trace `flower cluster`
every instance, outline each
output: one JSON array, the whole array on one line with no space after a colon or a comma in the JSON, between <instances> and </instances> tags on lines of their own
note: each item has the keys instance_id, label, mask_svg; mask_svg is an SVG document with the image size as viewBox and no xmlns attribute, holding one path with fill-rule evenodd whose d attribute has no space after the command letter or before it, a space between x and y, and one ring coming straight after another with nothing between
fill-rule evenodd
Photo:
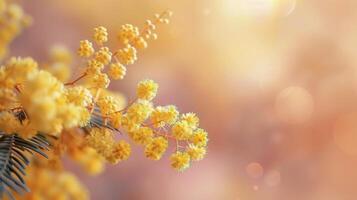
<instances>
[{"instance_id":1,"label":"flower cluster","mask_svg":"<svg viewBox=\"0 0 357 200\"><path fill-rule=\"evenodd\" d=\"M72 64L72 55L70 51L65 47L60 45L54 45L50 50L49 59L50 60L42 64L44 69L48 71L59 80L62 82L66 82L70 79L71 73L70 67Z\"/></svg>"},{"instance_id":2,"label":"flower cluster","mask_svg":"<svg viewBox=\"0 0 357 200\"><path fill-rule=\"evenodd\" d=\"M47 168L43 168L33 166L29 168L28 173L29 176L26 179L28 183L28 186L32 191L22 196L18 195L17 194L16 199L30 200L45 199L63 199L84 200L89 199L87 190L79 181L74 174L64 171L53 171ZM53 183L55 179L55 184Z\"/></svg>"},{"instance_id":3,"label":"flower cluster","mask_svg":"<svg viewBox=\"0 0 357 200\"><path fill-rule=\"evenodd\" d=\"M6 92L2 92L5 96L0 98L4 100L4 105L11 105L10 110L14 110L25 111L27 117L23 120L17 119L13 117L13 123L18 125L4 131L9 134L18 133L24 137L30 137L35 135L38 131L47 133L53 135L57 135L65 128L81 127L86 125L89 121L90 117L90 113L86 107L91 102L87 102L89 97L84 95L91 95L84 92L72 92L73 88L65 88L63 83L53 76L52 74L45 70L38 69L38 64L31 58L17 58L13 57L0 69L0 83L2 90L7 91L14 97L10 99L6 96ZM0 121L5 121L9 118L9 114L1 113L0 117ZM14 111L11 115L15 116ZM0 128L5 130L4 126Z\"/></svg>"},{"instance_id":4,"label":"flower cluster","mask_svg":"<svg viewBox=\"0 0 357 200\"><path fill-rule=\"evenodd\" d=\"M101 26L94 29L93 39L98 46L98 48L94 47L93 43L88 40L81 40L78 50L78 55L88 60L87 62L85 70L78 80L84 77L88 77L92 87L101 88L108 88L111 79L116 80L120 80L124 78L127 71L126 66L134 64L137 59L137 50L147 48L148 44L148 40L157 38L157 34L154 31L159 23L169 23L169 18L172 14L169 10L160 14L155 15L155 19L152 21L148 19L142 31L139 31L139 28L131 24L122 25L118 34L118 40L122 43L123 47L113 51L104 44L108 41L108 35L106 27ZM110 66L108 70L106 70L106 66Z\"/></svg>"},{"instance_id":5,"label":"flower cluster","mask_svg":"<svg viewBox=\"0 0 357 200\"><path fill-rule=\"evenodd\" d=\"M18 4L14 3L9 3L4 0L0 0L0 60L2 60L8 53L8 47L11 42L22 32L22 30L31 24L31 17L25 14L23 10Z\"/></svg>"},{"instance_id":6,"label":"flower cluster","mask_svg":"<svg viewBox=\"0 0 357 200\"><path fill-rule=\"evenodd\" d=\"M123 140L116 142L113 137L113 133L108 129L104 128L92 128L87 138L87 144L94 149L109 162L114 164L119 162L120 161L127 160L130 155L131 151L131 147L130 146L127 142Z\"/></svg>"},{"instance_id":7,"label":"flower cluster","mask_svg":"<svg viewBox=\"0 0 357 200\"><path fill-rule=\"evenodd\" d=\"M170 157L171 166L178 171L184 170L190 166L191 162L200 160L205 156L208 138L207 132L199 127L199 118L193 113L180 114L175 105L155 106L153 101L158 91L158 84L152 80L148 79L138 82L136 90L136 98L128 104L122 94L111 92L107 89L111 80L123 79L126 73L126 66L134 64L137 59L137 49L143 49L147 47L148 40L157 38L155 31L158 24L163 23L168 23L172 12L165 12L155 15L155 20L148 20L142 30L130 24L126 24L121 27L118 34L118 39L123 46L113 52L106 44L108 40L107 29L101 26L94 29L93 38L94 44L88 40L80 41L77 55L85 60L85 68L81 74L72 81L67 82L70 77L70 67L73 58L69 50L60 46L54 46L50 52L50 57L48 61L40 64L30 57L13 57L0 66L0 138L6 135L16 135L21 138L31 139L39 133L51 143L50 157L46 162L38 158L31 167L29 185L34 191L23 198L34 199L42 198L49 199L87 199L86 192L73 176L64 172L60 163L61 157L66 154L80 165L86 171L90 174L97 174L103 171L105 162L115 164L128 159L131 153L131 145L124 139L116 140L115 133L126 134L134 144L141 145L147 158L153 160L160 160L173 141L175 150ZM23 21L24 17L21 10L14 5L7 5L3 8L3 1L0 0L0 12L7 13L3 16L12 18L11 23ZM51 179L59 180L50 190L48 185L36 182L47 183ZM0 29L0 49L3 44L2 35L5 30ZM82 85L78 83L81 79L85 80Z\"/></svg>"},{"instance_id":8,"label":"flower cluster","mask_svg":"<svg viewBox=\"0 0 357 200\"><path fill-rule=\"evenodd\" d=\"M203 159L206 153L207 140L207 132L199 127L199 118L193 113L186 113L180 115L175 106L171 105L154 107L152 100L156 95L158 88L158 84L151 80L144 80L138 83L137 90L137 100L133 102L123 109L117 110L114 102L106 100L105 103L98 104L101 108L103 116L109 116L107 122L117 129L124 130L135 143L143 146L146 157L153 160L159 160L166 151L169 145L169 140L173 140L176 145L176 150L170 159L172 167L180 171L185 169L190 166L191 161L197 161ZM112 154L114 141L110 130L104 128L100 129L93 129L88 137L88 144L95 149L102 155L107 158ZM130 153L130 145L125 145L117 156L126 158L117 160L126 160Z\"/></svg>"}]
</instances>

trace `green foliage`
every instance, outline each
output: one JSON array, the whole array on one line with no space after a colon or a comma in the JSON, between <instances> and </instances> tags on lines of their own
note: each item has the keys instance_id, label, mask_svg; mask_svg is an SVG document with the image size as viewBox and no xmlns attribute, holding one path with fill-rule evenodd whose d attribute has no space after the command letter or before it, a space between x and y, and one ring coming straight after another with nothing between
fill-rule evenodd
<instances>
[{"instance_id":1,"label":"green foliage","mask_svg":"<svg viewBox=\"0 0 357 200\"><path fill-rule=\"evenodd\" d=\"M10 199L15 199L11 191L21 194L29 191L24 180L24 176L26 175L26 168L30 162L29 158L26 154L27 151L32 154L36 153L47 158L47 156L44 152L44 150L48 150L49 144L45 136L41 134L36 135L30 139L24 139L19 137L15 134L11 134L11 135L0 132L0 196L1 200L6 194Z\"/></svg>"}]
</instances>

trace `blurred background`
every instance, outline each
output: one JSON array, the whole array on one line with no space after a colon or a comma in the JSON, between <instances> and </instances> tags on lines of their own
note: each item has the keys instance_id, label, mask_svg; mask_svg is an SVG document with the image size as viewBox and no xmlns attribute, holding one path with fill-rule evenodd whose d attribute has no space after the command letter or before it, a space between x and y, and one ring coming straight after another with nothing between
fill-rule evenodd
<instances>
[{"instance_id":1,"label":"blurred background","mask_svg":"<svg viewBox=\"0 0 357 200\"><path fill-rule=\"evenodd\" d=\"M155 0L19 0L27 12L34 17L34 23L11 47L13 55L32 56L40 60L46 59L51 45L62 44L76 52L79 40L91 37L93 27L100 25L108 27L112 37L112 46L118 45L114 34L123 23L131 23L140 26L155 13L170 9L175 12L170 25L159 26L159 40L150 43L147 50L140 52L137 64L129 67L126 79L111 83L112 89L123 92L131 100L135 95L135 84L143 78L152 78L160 84L159 94L155 101L158 104L175 104L183 112L194 111L200 116L201 126L209 132L210 138L207 158L194 164L185 173L178 173L171 169L167 157L157 162L146 160L141 148L134 148L133 156L127 161L115 166L108 166L104 173L96 177L87 176L72 164L68 164L90 190L92 199L118 199L141 200L167 199L174 200L287 200L357 200L357 130L357 0L181 0L177 1Z\"/></svg>"}]
</instances>

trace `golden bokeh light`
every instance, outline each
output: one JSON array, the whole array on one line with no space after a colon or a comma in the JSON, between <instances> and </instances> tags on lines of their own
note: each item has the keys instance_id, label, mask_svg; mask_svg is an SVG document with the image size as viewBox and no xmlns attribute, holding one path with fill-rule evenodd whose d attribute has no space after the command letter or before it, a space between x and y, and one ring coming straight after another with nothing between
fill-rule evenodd
<instances>
[{"instance_id":1,"label":"golden bokeh light","mask_svg":"<svg viewBox=\"0 0 357 200\"><path fill-rule=\"evenodd\" d=\"M263 176L264 170L261 164L260 164L256 162L251 162L253 163L249 163L246 167L246 173L247 173L249 177L256 179L257 179Z\"/></svg>"}]
</instances>

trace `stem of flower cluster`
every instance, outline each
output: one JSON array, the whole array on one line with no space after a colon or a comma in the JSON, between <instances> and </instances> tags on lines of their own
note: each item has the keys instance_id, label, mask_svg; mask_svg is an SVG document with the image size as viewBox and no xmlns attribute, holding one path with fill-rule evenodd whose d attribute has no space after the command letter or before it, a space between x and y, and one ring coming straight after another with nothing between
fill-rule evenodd
<instances>
[{"instance_id":1,"label":"stem of flower cluster","mask_svg":"<svg viewBox=\"0 0 357 200\"><path fill-rule=\"evenodd\" d=\"M64 84L65 86L72 85L73 85L80 80L86 76L87 76L87 73L84 73L76 79L70 82Z\"/></svg>"}]
</instances>

